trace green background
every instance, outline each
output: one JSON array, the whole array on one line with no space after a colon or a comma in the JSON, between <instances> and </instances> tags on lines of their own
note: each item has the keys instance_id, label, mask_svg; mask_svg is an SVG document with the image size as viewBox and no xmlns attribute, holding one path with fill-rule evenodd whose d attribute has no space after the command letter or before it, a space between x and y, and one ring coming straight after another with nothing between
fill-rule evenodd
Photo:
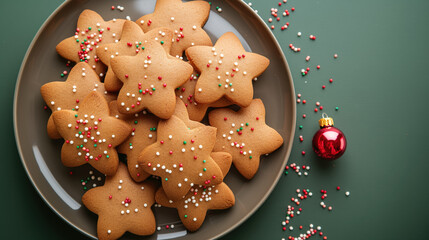
<instances>
[{"instance_id":1,"label":"green background","mask_svg":"<svg viewBox=\"0 0 429 240\"><path fill-rule=\"evenodd\" d=\"M289 163L312 166L308 176L299 176L294 173L282 177L270 197L252 217L234 231L226 235L223 239L281 239L290 235L297 236L300 232L297 227L302 224L306 229L310 223L321 226L328 239L426 239L429 223L427 219L429 194L426 188L429 148L427 121L429 116L427 108L429 81L427 69L429 52L428 39L429 1L405 1L369 0L355 1L333 0L290 0L282 9L295 7L296 11L287 18L281 17L281 22L290 21L288 30L280 31L280 24L276 24L274 32L282 46L292 71L296 92L302 94L307 104L299 104L297 110L297 126L304 125L302 130L297 129L292 152ZM4 1L0 8L1 43L0 48L0 96L3 115L0 119L2 158L0 181L0 239L84 239L83 235L61 220L41 199L29 181L19 158L14 140L12 112L14 88L21 62L32 39L41 25L62 1L58 0ZM326 113L334 118L335 126L343 130L348 139L348 149L342 158L334 162L325 162L316 158L311 149L311 138L318 128L317 121L321 114L313 111L316 101L321 102ZM314 196L302 203L303 212L293 220L295 230L283 232L281 224L291 197L296 197L296 188L309 188ZM252 0L253 6L266 21L270 16L270 8L277 7L277 1ZM331 212L320 207L320 189L328 189L328 197L324 202L334 208ZM310 74L305 77L300 76L300 68L311 67ZM287 47L291 43L303 50L296 54ZM309 40L310 33L318 37L316 41ZM351 192L350 198L343 195L346 190ZM298 139L299 134L305 138L302 144ZM299 30L303 33L301 38L296 37ZM311 60L307 63L304 58L311 55ZM331 77L335 80L331 85L327 80ZM333 58L333 53L338 53L338 59ZM301 154L303 150L307 152L304 158ZM321 70L314 69L320 63ZM341 191L334 190L339 184ZM308 118L301 118L305 112ZM324 83L328 88L322 90Z\"/></svg>"}]
</instances>

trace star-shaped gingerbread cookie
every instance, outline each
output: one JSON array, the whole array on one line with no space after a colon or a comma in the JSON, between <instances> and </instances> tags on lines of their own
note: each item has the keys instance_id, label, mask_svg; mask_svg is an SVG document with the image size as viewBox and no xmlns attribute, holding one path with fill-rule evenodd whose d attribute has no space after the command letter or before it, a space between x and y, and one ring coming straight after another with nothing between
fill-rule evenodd
<instances>
[{"instance_id":1,"label":"star-shaped gingerbread cookie","mask_svg":"<svg viewBox=\"0 0 429 240\"><path fill-rule=\"evenodd\" d=\"M175 89L180 86L191 76L193 69L190 64L178 59L169 56L158 42L149 40L140 47L145 49L141 53L135 56L122 56L116 57L110 60L111 66L116 76L124 83L118 95L118 102L119 112L126 114L132 114L147 109L156 116L163 119L168 119L174 112L176 100Z\"/></svg>"},{"instance_id":2,"label":"star-shaped gingerbread cookie","mask_svg":"<svg viewBox=\"0 0 429 240\"><path fill-rule=\"evenodd\" d=\"M213 160L211 155L216 138L216 128L205 126L191 129L181 120L173 115L170 119L159 122L157 130L157 142L144 149L141 153L138 162L147 173L161 177L163 188L170 199L176 200L185 196L191 187L195 185L202 185L209 186L221 183L223 179L223 175L219 167Z\"/></svg>"},{"instance_id":3,"label":"star-shaped gingerbread cookie","mask_svg":"<svg viewBox=\"0 0 429 240\"><path fill-rule=\"evenodd\" d=\"M122 86L122 82L116 77L110 66L110 59L119 56L133 56L142 51L141 46L143 46L148 39L154 40L161 44L167 53L169 53L171 48L171 43L170 39L172 38L173 34L171 30L167 28L156 28L144 34L141 28L135 23L131 21L126 21L123 26L121 38L118 42L103 44L100 45L96 52L100 60L108 67L104 81L106 90L113 92L119 91Z\"/></svg>"},{"instance_id":4,"label":"star-shaped gingerbread cookie","mask_svg":"<svg viewBox=\"0 0 429 240\"><path fill-rule=\"evenodd\" d=\"M172 56L177 56L181 57L183 53L188 47L201 45L208 46L213 46L210 38L202 28L208 19L210 11L210 7L209 3L202 1L198 1L182 2L182 0L157 0L154 12L140 18L135 22L146 32L158 27L167 27L174 31L174 36L171 40L173 44L170 52Z\"/></svg>"},{"instance_id":5,"label":"star-shaped gingerbread cookie","mask_svg":"<svg viewBox=\"0 0 429 240\"><path fill-rule=\"evenodd\" d=\"M235 198L233 193L225 183L220 183L219 185L207 186L203 186L201 185L193 187L184 198L174 201L169 199L163 188L158 189L155 196L155 199L157 203L165 207L176 208L180 218L185 227L190 231L194 231L198 230L204 221L208 210L218 210L230 208L235 204ZM220 152L221 153L212 153L212 157L219 165L223 167L222 172L226 175L231 164L231 157L229 154Z\"/></svg>"},{"instance_id":6,"label":"star-shaped gingerbread cookie","mask_svg":"<svg viewBox=\"0 0 429 240\"><path fill-rule=\"evenodd\" d=\"M195 91L195 87L198 80L199 75L195 70L186 83L181 86L180 88L176 89L176 95L184 102L189 114L189 119L196 121L201 121L204 117L209 106L210 107L225 107L233 104L225 98L222 98L214 103L209 104L197 103L194 97Z\"/></svg>"},{"instance_id":7,"label":"star-shaped gingerbread cookie","mask_svg":"<svg viewBox=\"0 0 429 240\"><path fill-rule=\"evenodd\" d=\"M153 182L136 183L129 176L126 166L120 162L117 173L113 176L106 176L105 185L91 189L84 194L82 198L83 204L91 211L98 215L97 230L97 235L100 240L109 239L117 239L123 235L127 231L137 235L150 235L154 233L156 228L155 218L151 208L155 201L154 199L156 187Z\"/></svg>"},{"instance_id":8,"label":"star-shaped gingerbread cookie","mask_svg":"<svg viewBox=\"0 0 429 240\"><path fill-rule=\"evenodd\" d=\"M214 47L200 46L191 47L186 50L186 54L192 65L194 65L201 74L196 85L195 98L198 103L213 103L224 96L233 103L246 108L251 102L253 98L253 90L252 79L260 75L269 66L269 60L265 57L256 53L246 52L237 36L229 31L221 36L216 43Z\"/></svg>"},{"instance_id":9,"label":"star-shaped gingerbread cookie","mask_svg":"<svg viewBox=\"0 0 429 240\"><path fill-rule=\"evenodd\" d=\"M78 18L76 31L74 36L65 39L59 43L56 47L57 52L63 57L74 62L86 62L102 77L106 69L104 65L98 58L96 54L96 48L102 43L112 43L120 39L123 25L126 20L120 19L114 19L106 22L98 13L87 9L82 12Z\"/></svg>"},{"instance_id":10,"label":"star-shaped gingerbread cookie","mask_svg":"<svg viewBox=\"0 0 429 240\"><path fill-rule=\"evenodd\" d=\"M151 174L146 173L138 163L138 158L141 151L148 146L155 142L157 138L156 129L159 119L151 114L150 114L145 111L131 115L120 114L117 107L117 101L112 101L109 106L111 111L111 115L128 123L133 127L133 131L128 139L117 148L119 153L127 154L128 169L132 178L137 182L141 182L148 178ZM176 106L174 115L181 119L191 129L198 127L204 126L204 124L198 122L192 121L189 119L187 110L183 102L179 100L176 101Z\"/></svg>"},{"instance_id":11,"label":"star-shaped gingerbread cookie","mask_svg":"<svg viewBox=\"0 0 429 240\"><path fill-rule=\"evenodd\" d=\"M68 77L65 82L56 81L45 84L41 87L41 95L48 107L54 112L60 110L73 110L78 111L80 102L92 91L96 91L102 94L106 99L109 102L116 99L116 95L106 92L104 87L96 73L92 70L88 64L83 62L75 65L70 72ZM47 130L49 137L56 139L61 138L54 123L51 115L48 121Z\"/></svg>"},{"instance_id":12,"label":"star-shaped gingerbread cookie","mask_svg":"<svg viewBox=\"0 0 429 240\"><path fill-rule=\"evenodd\" d=\"M283 137L275 130L265 124L265 107L260 99L254 99L249 107L242 108L237 112L230 109L218 109L214 110L209 113L209 119L210 125L217 128L217 138L214 150L227 152L231 154L233 163L239 172L247 179L251 179L256 173L259 167L260 161L260 155L271 153L283 144Z\"/></svg>"},{"instance_id":13,"label":"star-shaped gingerbread cookie","mask_svg":"<svg viewBox=\"0 0 429 240\"><path fill-rule=\"evenodd\" d=\"M76 167L88 163L103 174L110 176L115 174L118 166L119 161L117 152L115 148L120 144L131 134L132 128L128 124L123 121L110 116L110 112L108 104L104 97L99 92L92 92L84 98L79 111L63 110L54 112L52 116L56 126L61 136L65 141L61 150L61 159L64 165L68 167Z\"/></svg>"}]
</instances>

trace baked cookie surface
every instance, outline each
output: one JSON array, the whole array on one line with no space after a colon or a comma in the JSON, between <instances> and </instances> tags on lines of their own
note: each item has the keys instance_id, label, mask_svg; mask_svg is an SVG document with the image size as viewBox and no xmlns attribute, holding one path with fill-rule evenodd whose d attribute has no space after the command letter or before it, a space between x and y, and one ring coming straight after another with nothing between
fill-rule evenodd
<instances>
[{"instance_id":1,"label":"baked cookie surface","mask_svg":"<svg viewBox=\"0 0 429 240\"><path fill-rule=\"evenodd\" d=\"M76 167L88 163L100 172L109 176L114 175L118 167L119 161L116 147L120 144L131 134L132 128L125 122L110 116L110 111L107 102L101 94L97 92L92 92L82 100L80 107L79 112L68 110L57 111L53 113L53 119L61 136L65 141L61 150L61 159L63 164L68 167Z\"/></svg>"},{"instance_id":2,"label":"baked cookie surface","mask_svg":"<svg viewBox=\"0 0 429 240\"><path fill-rule=\"evenodd\" d=\"M191 76L193 69L189 64L179 59L170 57L159 43L151 40L139 47L144 50L139 54L135 56L124 56L116 57L110 60L111 66L116 76L124 83L118 95L118 106L119 112L126 114L133 114L141 111L147 109L159 118L166 119L170 118L174 112L176 100L175 89L184 83Z\"/></svg>"},{"instance_id":3,"label":"baked cookie surface","mask_svg":"<svg viewBox=\"0 0 429 240\"><path fill-rule=\"evenodd\" d=\"M104 76L105 66L98 58L96 54L96 49L100 42L107 43L112 43L120 39L123 25L126 20L120 19L114 19L106 22L99 14L94 11L86 9L82 12L78 18L76 31L74 36L65 39L59 43L56 47L57 52L64 58L77 63L80 62L86 62L96 71L99 76Z\"/></svg>"},{"instance_id":4,"label":"baked cookie surface","mask_svg":"<svg viewBox=\"0 0 429 240\"><path fill-rule=\"evenodd\" d=\"M209 119L210 125L218 129L216 142L214 150L227 152L231 154L233 163L239 172L247 179L252 179L258 170L260 162L260 155L271 153L283 144L283 138L277 131L265 124L265 107L260 99L254 99L248 108L242 108L237 112L227 108L214 110L209 113Z\"/></svg>"},{"instance_id":5,"label":"baked cookie surface","mask_svg":"<svg viewBox=\"0 0 429 240\"><path fill-rule=\"evenodd\" d=\"M219 166L215 163L210 155L212 152L216 138L216 128L204 126L191 129L180 119L173 115L169 120L160 121L158 125L157 142L144 149L141 154L138 161L146 172L160 177L165 191L169 198L175 200L179 199L186 195L191 187L195 185L203 185L207 186L219 184L223 181L223 175Z\"/></svg>"},{"instance_id":6,"label":"baked cookie surface","mask_svg":"<svg viewBox=\"0 0 429 240\"><path fill-rule=\"evenodd\" d=\"M146 32L158 27L168 27L173 31L174 35L172 39L172 47L170 53L173 56L181 57L183 53L188 47L201 45L210 46L212 45L211 39L208 35L202 28L208 19L210 11L210 4L204 1L195 1L183 2L180 0L157 0L154 12L138 19L136 23Z\"/></svg>"},{"instance_id":7,"label":"baked cookie surface","mask_svg":"<svg viewBox=\"0 0 429 240\"><path fill-rule=\"evenodd\" d=\"M220 99L224 96L233 103L246 108L251 102L253 98L253 86L252 79L263 73L269 64L269 60L265 57L256 53L246 52L237 36L231 32L227 32L218 39L214 47L200 46L189 47L186 51L186 56L191 63L201 74L196 85L195 98L198 103L212 103Z\"/></svg>"},{"instance_id":8,"label":"baked cookie surface","mask_svg":"<svg viewBox=\"0 0 429 240\"><path fill-rule=\"evenodd\" d=\"M154 234L156 227L155 217L150 207L155 203L154 199L156 188L155 184L152 182L137 183L133 181L129 175L125 164L120 163L117 173L113 176L107 177L103 186L92 188L83 195L82 200L83 204L91 211L98 215L97 230L97 235L100 240L109 239L118 239L127 231L137 235L149 235Z\"/></svg>"}]
</instances>

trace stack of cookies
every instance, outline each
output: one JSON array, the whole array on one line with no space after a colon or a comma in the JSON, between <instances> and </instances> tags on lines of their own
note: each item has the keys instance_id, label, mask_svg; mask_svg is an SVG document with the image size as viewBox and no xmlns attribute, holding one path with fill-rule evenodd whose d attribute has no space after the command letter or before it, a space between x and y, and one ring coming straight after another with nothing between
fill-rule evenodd
<instances>
[{"instance_id":1,"label":"stack of cookies","mask_svg":"<svg viewBox=\"0 0 429 240\"><path fill-rule=\"evenodd\" d=\"M66 167L77 167L87 163L106 176L105 185L88 190L82 197L83 204L99 216L97 230L99 239L117 239L127 231L139 235L149 235L154 233L156 228L155 218L150 206L156 203L164 207L176 208L183 224L190 231L197 231L203 223L207 210L231 208L235 203L234 193L223 181L232 163L243 177L250 180L258 172L260 156L274 151L282 145L283 140L279 133L265 124L265 107L260 99L253 99L252 79L263 73L269 64L269 60L261 55L245 51L239 39L231 32L223 34L213 46L210 38L202 28L209 17L210 5L205 1L158 0L154 12L142 17L135 22L119 19L106 21L94 11L84 10L79 17L75 34L59 43L56 49L61 56L76 63L65 82L50 82L41 87L41 95L52 112L47 124L48 137L65 140L60 153L62 162ZM209 108L216 108L208 113L209 126L201 122ZM119 161L118 152L127 155L126 164ZM235 111L225 106L237 105L241 110ZM187 61L183 60L185 53Z\"/></svg>"}]
</instances>

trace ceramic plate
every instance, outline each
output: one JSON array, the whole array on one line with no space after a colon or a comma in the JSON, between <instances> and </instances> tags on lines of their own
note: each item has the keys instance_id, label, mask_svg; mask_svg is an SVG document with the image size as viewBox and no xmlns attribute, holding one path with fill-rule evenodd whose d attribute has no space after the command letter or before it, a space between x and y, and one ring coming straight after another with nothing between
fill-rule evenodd
<instances>
[{"instance_id":1,"label":"ceramic plate","mask_svg":"<svg viewBox=\"0 0 429 240\"><path fill-rule=\"evenodd\" d=\"M22 64L16 87L14 105L14 119L16 140L23 164L32 183L46 203L63 219L87 236L96 238L96 230L97 216L87 210L81 203L81 197L84 192L81 180L89 187L103 183L97 179L99 174L90 174L90 166L84 166L72 169L62 166L60 159L60 152L62 141L49 139L46 132L46 125L50 112L43 108L44 104L39 89L44 83L65 79L60 77L60 73L66 69L65 62L56 52L55 47L61 40L73 35L79 14L85 9L95 10L106 20L130 16L133 21L143 15L153 12L155 0L100 1L90 0L71 0L63 3L48 19L41 28L31 44ZM275 186L287 162L291 150L295 127L295 98L293 84L288 65L280 47L270 30L256 13L243 2L234 0L224 0L222 1L212 1L212 10L208 21L204 28L208 33L214 42L224 33L230 31L235 33L241 40L246 50L261 54L269 58L271 63L267 70L254 83L255 97L262 99L266 107L266 122L282 135L285 141L282 147L268 156L263 156L258 174L250 181L246 181L233 167L225 180L236 196L236 205L230 209L221 211L210 211L202 227L196 233L188 233L180 222L175 209L154 208L158 226L174 224L174 229L165 228L148 237L138 237L128 233L124 235L123 239L168 239L172 238L201 239L217 238L234 229L256 211L269 195ZM126 8L123 12L116 10L112 11L110 7L118 4ZM216 10L216 6L222 7L222 13Z\"/></svg>"}]
</instances>

